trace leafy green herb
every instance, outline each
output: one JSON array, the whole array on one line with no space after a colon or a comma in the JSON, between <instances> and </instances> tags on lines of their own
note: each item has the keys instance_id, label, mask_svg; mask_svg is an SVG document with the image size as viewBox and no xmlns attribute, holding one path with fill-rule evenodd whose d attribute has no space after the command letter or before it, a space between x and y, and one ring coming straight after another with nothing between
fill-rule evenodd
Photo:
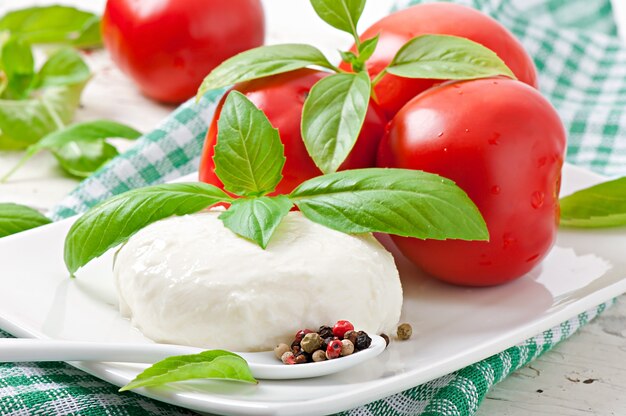
<instances>
[{"instance_id":1,"label":"leafy green herb","mask_svg":"<svg viewBox=\"0 0 626 416\"><path fill-rule=\"evenodd\" d=\"M626 226L626 176L618 179L602 183L579 191L560 200L561 214L560 225L568 227L593 228Z\"/></svg>"},{"instance_id":2,"label":"leafy green herb","mask_svg":"<svg viewBox=\"0 0 626 416\"><path fill-rule=\"evenodd\" d=\"M281 73L288 72L311 66L316 66L331 69L336 69L317 48L304 44L284 44L280 45L263 46L243 52L225 61L213 70L202 82L197 94L198 99L208 91L238 83Z\"/></svg>"},{"instance_id":3,"label":"leafy green herb","mask_svg":"<svg viewBox=\"0 0 626 416\"><path fill-rule=\"evenodd\" d=\"M44 64L37 75L37 88L78 84L85 82L91 77L90 70L78 53L70 48L63 48L50 57Z\"/></svg>"},{"instance_id":4,"label":"leafy green herb","mask_svg":"<svg viewBox=\"0 0 626 416\"><path fill-rule=\"evenodd\" d=\"M224 350L211 350L196 354L170 357L154 364L142 372L128 384L119 390L125 391L141 387L152 387L174 382L195 379L214 379L236 381L251 383L258 383L252 374L246 361L238 355Z\"/></svg>"},{"instance_id":5,"label":"leafy green herb","mask_svg":"<svg viewBox=\"0 0 626 416\"><path fill-rule=\"evenodd\" d=\"M335 172L347 157L354 146L362 127L368 109L370 94L370 79L367 73L362 72L355 74L349 73L332 75L322 79L313 86L304 104L302 116L302 136L308 152L317 166L325 173Z\"/></svg>"},{"instance_id":6,"label":"leafy green herb","mask_svg":"<svg viewBox=\"0 0 626 416\"><path fill-rule=\"evenodd\" d=\"M255 242L265 250L271 237L282 220L289 212L293 204L286 196L280 195L275 197L243 198L238 199L233 202L230 208L219 216L225 226L235 233L239 235Z\"/></svg>"},{"instance_id":7,"label":"leafy green herb","mask_svg":"<svg viewBox=\"0 0 626 416\"><path fill-rule=\"evenodd\" d=\"M317 177L306 181L293 191L289 197L298 207L304 216L313 221L336 230L349 233L379 232L425 239L437 239L488 240L488 232L482 216L467 194L451 181L440 176L420 171L400 169L383 169L372 168L345 171Z\"/></svg>"},{"instance_id":8,"label":"leafy green herb","mask_svg":"<svg viewBox=\"0 0 626 416\"><path fill-rule=\"evenodd\" d=\"M91 13L79 10L71 7L55 5L56 6L33 7L9 12L0 19L0 32L9 31L13 35L31 44L46 43L66 44L81 47L96 47L101 46L101 38L99 32L99 17Z\"/></svg>"},{"instance_id":9,"label":"leafy green herb","mask_svg":"<svg viewBox=\"0 0 626 416\"><path fill-rule=\"evenodd\" d=\"M110 160L119 154L116 148L112 145L103 140L91 142L79 141L70 142L58 148L52 149L52 154L54 155L62 169L71 175L80 178L86 178L92 174Z\"/></svg>"},{"instance_id":10,"label":"leafy green herb","mask_svg":"<svg viewBox=\"0 0 626 416\"><path fill-rule=\"evenodd\" d=\"M0 238L23 231L41 226L52 222L47 218L36 210L26 206L12 203L0 203Z\"/></svg>"},{"instance_id":11,"label":"leafy green herb","mask_svg":"<svg viewBox=\"0 0 626 416\"><path fill-rule=\"evenodd\" d=\"M471 40L455 36L441 35L421 35L409 41L399 50L385 71L398 76L412 78L441 79L471 79L503 75L515 79L515 76L502 60L491 50Z\"/></svg>"},{"instance_id":12,"label":"leafy green herb","mask_svg":"<svg viewBox=\"0 0 626 416\"><path fill-rule=\"evenodd\" d=\"M88 122L78 123L68 127L52 132L35 144L30 146L23 157L16 166L0 178L0 182L4 182L18 169L37 153L43 150L51 151L65 170L70 174L80 177L84 177L92 173L104 163L118 154L117 150L104 139L113 138L135 139L142 134L131 127L116 122L105 120Z\"/></svg>"},{"instance_id":13,"label":"leafy green herb","mask_svg":"<svg viewBox=\"0 0 626 416\"><path fill-rule=\"evenodd\" d=\"M18 38L11 38L2 46L1 57L1 65L8 83L2 94L2 98L15 99L23 99L28 93L35 74L34 69L34 58L30 46Z\"/></svg>"},{"instance_id":14,"label":"leafy green herb","mask_svg":"<svg viewBox=\"0 0 626 416\"><path fill-rule=\"evenodd\" d=\"M285 162L284 149L277 130L273 128L269 121L263 112L255 107L243 94L233 90L228 96L222 110L218 125L218 134L214 159L216 166L215 173L224 184L225 189L238 195L253 196L263 195L273 191L282 178L281 172Z\"/></svg>"},{"instance_id":15,"label":"leafy green herb","mask_svg":"<svg viewBox=\"0 0 626 416\"><path fill-rule=\"evenodd\" d=\"M174 183L153 186L132 190L113 197L95 206L77 220L70 229L66 238L64 256L67 267L72 274L91 260L100 256L110 249L124 242L139 230L151 223L170 216L194 213L220 202L230 202L231 198L219 188L203 183Z\"/></svg>"},{"instance_id":16,"label":"leafy green herb","mask_svg":"<svg viewBox=\"0 0 626 416\"><path fill-rule=\"evenodd\" d=\"M359 62L364 65L367 60L373 55L378 44L379 39L380 35L378 33L375 37L364 40L358 47L359 57Z\"/></svg>"},{"instance_id":17,"label":"leafy green herb","mask_svg":"<svg viewBox=\"0 0 626 416\"><path fill-rule=\"evenodd\" d=\"M340 30L348 33L354 36L357 47L360 43L357 31L357 24L363 11L366 1L364 0L311 0L311 4L320 18L330 25Z\"/></svg>"},{"instance_id":18,"label":"leafy green herb","mask_svg":"<svg viewBox=\"0 0 626 416\"><path fill-rule=\"evenodd\" d=\"M26 100L0 100L0 150L23 149L36 142L42 137L70 122L77 107L84 84L77 85L49 88L44 91L40 97Z\"/></svg>"}]
</instances>

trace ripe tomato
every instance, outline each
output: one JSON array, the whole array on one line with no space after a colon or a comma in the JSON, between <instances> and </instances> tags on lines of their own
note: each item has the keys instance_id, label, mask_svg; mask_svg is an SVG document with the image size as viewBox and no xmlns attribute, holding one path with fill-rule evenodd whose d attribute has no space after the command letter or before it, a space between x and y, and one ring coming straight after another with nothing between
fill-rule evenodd
<instances>
[{"instance_id":1,"label":"ripe tomato","mask_svg":"<svg viewBox=\"0 0 626 416\"><path fill-rule=\"evenodd\" d=\"M495 285L520 277L540 262L554 243L559 214L558 197L566 136L558 115L549 102L534 89L518 81L494 78L460 82L450 82L426 91L406 104L389 124L387 133L380 144L378 166L417 169L439 174L456 182L476 204L485 219L490 235L490 242L450 240L440 241L392 237L403 254L428 273L451 283L475 286Z\"/></svg>"},{"instance_id":2,"label":"ripe tomato","mask_svg":"<svg viewBox=\"0 0 626 416\"><path fill-rule=\"evenodd\" d=\"M264 40L264 16L260 0L206 0L202 1L180 0L108 0L102 21L102 29L104 42L114 62L137 83L143 93L156 100L169 103L178 103L194 96L203 78L215 67L226 59L242 51L262 45Z\"/></svg>"},{"instance_id":3,"label":"ripe tomato","mask_svg":"<svg viewBox=\"0 0 626 416\"><path fill-rule=\"evenodd\" d=\"M317 81L328 75L328 73L309 69L308 68L251 81L237 85L234 89L244 94L260 109L264 112L273 126L278 129L285 151L286 161L283 171L283 178L277 188L276 193L284 194L288 193L305 180L322 174L308 154L301 135L301 122L302 108L309 91ZM360 135L349 156L340 167L340 170L362 168L375 166L378 145L383 134L386 122L385 116L375 103L371 102ZM223 186L215 174L215 166L213 160L218 128L217 123L224 99L217 108L207 134L200 166L199 180L221 187Z\"/></svg>"},{"instance_id":4,"label":"ripe tomato","mask_svg":"<svg viewBox=\"0 0 626 416\"><path fill-rule=\"evenodd\" d=\"M488 16L474 9L454 3L432 3L417 5L394 13L380 20L369 28L361 35L361 39L368 39L380 33L377 49L367 63L367 68L372 78L390 63L395 54L408 40L423 34L445 34L467 38L481 44L495 52L509 67L519 80L537 88L537 78L536 69L532 60L518 40L500 23ZM390 120L405 103L421 92L440 82L439 80L401 78L387 73L375 87L378 102ZM347 70L350 66L343 62L340 67Z\"/></svg>"}]
</instances>

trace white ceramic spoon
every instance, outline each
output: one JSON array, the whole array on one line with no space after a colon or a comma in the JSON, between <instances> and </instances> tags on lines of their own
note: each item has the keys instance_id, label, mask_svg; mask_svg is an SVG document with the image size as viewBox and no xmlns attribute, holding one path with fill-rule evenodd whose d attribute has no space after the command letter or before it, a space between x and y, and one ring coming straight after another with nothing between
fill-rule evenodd
<instances>
[{"instance_id":1,"label":"white ceramic spoon","mask_svg":"<svg viewBox=\"0 0 626 416\"><path fill-rule=\"evenodd\" d=\"M191 347L163 344L132 344L65 341L37 339L9 339L1 338L0 343L0 362L81 361L118 362L141 363L153 363L170 356L200 353L202 349ZM276 359L273 352L239 353L248 363L254 377L260 379L293 379L317 377L340 372L377 356L385 349L385 341L381 336L371 335L372 342L369 348L345 357L319 362L294 365L286 365Z\"/></svg>"}]
</instances>

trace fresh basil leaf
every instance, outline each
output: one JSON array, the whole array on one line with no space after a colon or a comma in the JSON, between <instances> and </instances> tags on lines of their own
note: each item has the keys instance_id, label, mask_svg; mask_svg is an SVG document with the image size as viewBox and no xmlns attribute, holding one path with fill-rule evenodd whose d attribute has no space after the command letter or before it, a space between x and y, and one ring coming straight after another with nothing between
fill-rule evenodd
<instances>
[{"instance_id":1,"label":"fresh basil leaf","mask_svg":"<svg viewBox=\"0 0 626 416\"><path fill-rule=\"evenodd\" d=\"M197 99L204 95L207 91L255 79L292 71L310 66L317 66L331 69L335 68L318 49L312 46L304 44L283 44L263 46L246 51L224 61L211 72L207 76L203 81L197 93Z\"/></svg>"},{"instance_id":2,"label":"fresh basil leaf","mask_svg":"<svg viewBox=\"0 0 626 416\"><path fill-rule=\"evenodd\" d=\"M560 225L568 227L594 228L626 226L626 176L618 179L602 183L579 191L560 199L560 208L561 214Z\"/></svg>"},{"instance_id":3,"label":"fresh basil leaf","mask_svg":"<svg viewBox=\"0 0 626 416\"><path fill-rule=\"evenodd\" d=\"M0 100L0 150L23 149L36 142L49 133L70 122L79 103L81 93L84 87L84 83L43 89L40 97L23 100Z\"/></svg>"},{"instance_id":4,"label":"fresh basil leaf","mask_svg":"<svg viewBox=\"0 0 626 416\"><path fill-rule=\"evenodd\" d=\"M343 61L352 65L356 63L358 59L357 55L350 51L339 51L341 57Z\"/></svg>"},{"instance_id":5,"label":"fresh basil leaf","mask_svg":"<svg viewBox=\"0 0 626 416\"><path fill-rule=\"evenodd\" d=\"M253 376L247 363L241 356L224 350L210 350L198 354L169 357L152 365L141 373L128 384L119 390L124 391L142 387L152 387L174 382L196 379L216 379L254 383L259 383Z\"/></svg>"},{"instance_id":6,"label":"fresh basil leaf","mask_svg":"<svg viewBox=\"0 0 626 416\"><path fill-rule=\"evenodd\" d=\"M415 170L370 168L366 169L350 170L317 177L306 181L296 188L289 197L298 207L304 216L313 221L339 231L350 233L379 232L424 239L435 239L488 240L488 233L486 225L478 209L463 190L447 179L433 174Z\"/></svg>"},{"instance_id":7,"label":"fresh basil leaf","mask_svg":"<svg viewBox=\"0 0 626 416\"><path fill-rule=\"evenodd\" d=\"M515 79L515 75L494 52L478 43L465 38L446 35L421 35L410 40L398 51L385 71L401 77L414 78L437 79L472 79L503 75Z\"/></svg>"},{"instance_id":8,"label":"fresh basil leaf","mask_svg":"<svg viewBox=\"0 0 626 416\"><path fill-rule=\"evenodd\" d=\"M60 148L72 142L88 142L99 141L103 139L114 138L135 139L141 136L140 132L129 126L116 122L108 120L98 120L86 122L77 123L63 129L51 133L46 136L39 142L33 146L36 150L47 149L51 150Z\"/></svg>"},{"instance_id":9,"label":"fresh basil leaf","mask_svg":"<svg viewBox=\"0 0 626 416\"><path fill-rule=\"evenodd\" d=\"M355 73L348 73L334 74L324 78L317 82L310 91L303 108L301 129L304 142L310 156L323 173L335 172L347 157L354 146L361 130L368 108L371 90L370 79L366 72Z\"/></svg>"},{"instance_id":10,"label":"fresh basil leaf","mask_svg":"<svg viewBox=\"0 0 626 416\"><path fill-rule=\"evenodd\" d=\"M52 86L58 86L76 84L87 81L91 75L89 68L83 60L78 52L69 48L63 48L51 56L44 64L37 75L37 88Z\"/></svg>"},{"instance_id":11,"label":"fresh basil leaf","mask_svg":"<svg viewBox=\"0 0 626 416\"><path fill-rule=\"evenodd\" d=\"M239 235L255 242L265 250L274 232L283 219L289 212L293 204L286 196L280 195L275 197L242 198L234 201L227 211L223 212L219 217L227 228Z\"/></svg>"},{"instance_id":12,"label":"fresh basil leaf","mask_svg":"<svg viewBox=\"0 0 626 416\"><path fill-rule=\"evenodd\" d=\"M14 35L30 43L63 43L70 44L88 31L93 31L93 18L99 19L96 15L70 7L55 5L56 6L33 7L9 12L0 19L0 31L9 31Z\"/></svg>"},{"instance_id":13,"label":"fresh basil leaf","mask_svg":"<svg viewBox=\"0 0 626 416\"><path fill-rule=\"evenodd\" d=\"M93 207L78 219L69 230L65 242L64 258L67 268L72 274L91 260L100 256L110 249L124 242L139 230L151 223L170 216L194 213L220 202L230 202L231 198L217 187L202 183L172 183L135 189L113 197Z\"/></svg>"},{"instance_id":14,"label":"fresh basil leaf","mask_svg":"<svg viewBox=\"0 0 626 416\"><path fill-rule=\"evenodd\" d=\"M28 96L34 76L34 60L30 45L18 38L12 37L2 46L1 61L3 70L7 79L7 83L6 88L3 94L3 98L14 99L22 99Z\"/></svg>"},{"instance_id":15,"label":"fresh basil leaf","mask_svg":"<svg viewBox=\"0 0 626 416\"><path fill-rule=\"evenodd\" d=\"M345 32L358 36L356 29L358 21L360 18L366 2L365 0L311 0L311 4L320 18L330 25Z\"/></svg>"},{"instance_id":16,"label":"fresh basil leaf","mask_svg":"<svg viewBox=\"0 0 626 416\"><path fill-rule=\"evenodd\" d=\"M85 178L89 176L110 160L119 154L115 147L103 140L97 141L78 141L70 142L58 148L53 149L52 153L57 160L64 171L73 176L81 178Z\"/></svg>"},{"instance_id":17,"label":"fresh basil leaf","mask_svg":"<svg viewBox=\"0 0 626 416\"><path fill-rule=\"evenodd\" d=\"M364 64L374 53L378 43L380 35L378 33L375 37L364 40L358 47L359 55L359 61Z\"/></svg>"},{"instance_id":18,"label":"fresh basil leaf","mask_svg":"<svg viewBox=\"0 0 626 416\"><path fill-rule=\"evenodd\" d=\"M71 44L74 47L82 49L87 49L98 48L102 46L102 36L101 21L99 16L94 15L91 19L87 20L81 29L78 35L72 39Z\"/></svg>"},{"instance_id":19,"label":"fresh basil leaf","mask_svg":"<svg viewBox=\"0 0 626 416\"><path fill-rule=\"evenodd\" d=\"M52 221L40 213L36 210L26 206L12 203L0 203L0 238L23 231L41 226L42 225L48 224Z\"/></svg>"},{"instance_id":20,"label":"fresh basil leaf","mask_svg":"<svg viewBox=\"0 0 626 416\"><path fill-rule=\"evenodd\" d=\"M218 120L218 132L214 160L216 168L215 172L227 190L238 195L249 196L259 196L272 192L283 177L281 173L285 162L284 148L279 136L278 130L273 127L263 112L258 108L242 94L236 91L231 91L227 97Z\"/></svg>"}]
</instances>

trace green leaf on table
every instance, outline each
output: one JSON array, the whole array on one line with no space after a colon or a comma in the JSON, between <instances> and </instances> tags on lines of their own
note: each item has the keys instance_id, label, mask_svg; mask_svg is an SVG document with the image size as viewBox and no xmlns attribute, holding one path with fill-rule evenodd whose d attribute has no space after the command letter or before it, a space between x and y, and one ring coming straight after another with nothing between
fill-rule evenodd
<instances>
[{"instance_id":1,"label":"green leaf on table","mask_svg":"<svg viewBox=\"0 0 626 416\"><path fill-rule=\"evenodd\" d=\"M223 62L209 73L200 86L197 95L198 99L208 91L242 82L287 72L311 66L315 66L333 69L333 65L329 63L323 53L313 46L302 44L281 44L277 45L262 46L243 52Z\"/></svg>"},{"instance_id":2,"label":"green leaf on table","mask_svg":"<svg viewBox=\"0 0 626 416\"><path fill-rule=\"evenodd\" d=\"M435 239L488 240L488 230L480 212L464 191L449 180L440 176L416 170L371 168L344 171L314 178L306 181L296 188L289 197L298 207L304 216L312 221L342 232L349 233L380 232L424 239Z\"/></svg>"},{"instance_id":3,"label":"green leaf on table","mask_svg":"<svg viewBox=\"0 0 626 416\"><path fill-rule=\"evenodd\" d=\"M369 75L365 72L358 73L344 73L331 75L322 79L316 83L310 91L303 108L301 129L303 139L309 154L323 173L335 172L347 157L354 146L361 130L368 109L371 87Z\"/></svg>"},{"instance_id":4,"label":"green leaf on table","mask_svg":"<svg viewBox=\"0 0 626 416\"><path fill-rule=\"evenodd\" d=\"M30 45L18 38L13 37L3 44L1 54L1 66L7 81L6 87L2 95L3 98L14 99L22 99L28 96L34 77L34 60Z\"/></svg>"},{"instance_id":5,"label":"green leaf on table","mask_svg":"<svg viewBox=\"0 0 626 416\"><path fill-rule=\"evenodd\" d=\"M51 220L46 217L35 209L22 205L11 203L0 203L0 238L23 231L51 223Z\"/></svg>"},{"instance_id":6,"label":"green leaf on table","mask_svg":"<svg viewBox=\"0 0 626 416\"><path fill-rule=\"evenodd\" d=\"M231 198L217 187L202 183L172 183L135 189L113 197L91 208L74 223L69 231L65 241L64 257L67 268L72 274L91 260L100 256L110 249L124 242L142 228L154 222L169 216L191 214L220 202L230 202Z\"/></svg>"},{"instance_id":7,"label":"green leaf on table","mask_svg":"<svg viewBox=\"0 0 626 416\"><path fill-rule=\"evenodd\" d=\"M560 221L560 225L569 227L594 228L626 226L626 176L618 179L606 182L578 191L571 195L561 198L560 203L561 216Z\"/></svg>"},{"instance_id":8,"label":"green leaf on table","mask_svg":"<svg viewBox=\"0 0 626 416\"><path fill-rule=\"evenodd\" d=\"M169 357L152 365L141 373L128 384L119 390L124 391L142 387L152 387L174 382L196 379L212 379L258 383L253 376L247 363L241 356L224 350L210 350L198 354Z\"/></svg>"},{"instance_id":9,"label":"green leaf on table","mask_svg":"<svg viewBox=\"0 0 626 416\"><path fill-rule=\"evenodd\" d=\"M37 153L43 150L51 151L63 169L71 175L82 178L88 176L118 154L117 150L104 140L111 138L121 138L130 140L138 138L142 133L126 125L108 120L97 120L88 122L77 123L53 132L45 136L38 142L28 147L25 154L15 167L0 177L0 182L6 181L12 174Z\"/></svg>"},{"instance_id":10,"label":"green leaf on table","mask_svg":"<svg viewBox=\"0 0 626 416\"><path fill-rule=\"evenodd\" d=\"M23 149L36 142L49 133L70 122L79 103L81 93L85 83L43 89L40 96L23 100L0 100L0 150Z\"/></svg>"},{"instance_id":11,"label":"green leaf on table","mask_svg":"<svg viewBox=\"0 0 626 416\"><path fill-rule=\"evenodd\" d=\"M385 71L401 77L414 78L437 79L472 79L503 75L515 79L515 76L502 60L494 52L478 43L465 38L446 35L421 35L410 40L398 51Z\"/></svg>"},{"instance_id":12,"label":"green leaf on table","mask_svg":"<svg viewBox=\"0 0 626 416\"><path fill-rule=\"evenodd\" d=\"M92 18L86 21L77 36L72 39L71 44L74 47L82 49L90 49L102 47L102 37L101 20L99 16L94 15Z\"/></svg>"},{"instance_id":13,"label":"green leaf on table","mask_svg":"<svg viewBox=\"0 0 626 416\"><path fill-rule=\"evenodd\" d=\"M101 42L98 35L97 42L94 35L94 19L100 20L95 14L79 10L72 7L56 5L52 6L34 7L9 12L0 19L0 32L7 31L30 43L58 43L71 44L84 37L89 33L89 47L99 46ZM75 46L86 46L84 41L82 45Z\"/></svg>"},{"instance_id":14,"label":"green leaf on table","mask_svg":"<svg viewBox=\"0 0 626 416\"><path fill-rule=\"evenodd\" d=\"M271 124L263 112L256 107L251 101L242 94L236 91L231 91L227 97L218 120L218 132L214 158L216 174L229 192L244 196L259 196L272 192L283 177L281 173L285 162L284 149L277 130Z\"/></svg>"},{"instance_id":15,"label":"green leaf on table","mask_svg":"<svg viewBox=\"0 0 626 416\"><path fill-rule=\"evenodd\" d=\"M365 6L366 0L310 0L315 11L325 22L334 27L345 32L355 35L357 34L356 27Z\"/></svg>"},{"instance_id":16,"label":"green leaf on table","mask_svg":"<svg viewBox=\"0 0 626 416\"><path fill-rule=\"evenodd\" d=\"M39 142L31 147L38 150L47 149L51 150L60 148L72 142L93 142L111 138L122 138L131 140L140 137L141 133L133 128L124 124L108 120L97 120L78 123L56 131L47 135Z\"/></svg>"},{"instance_id":17,"label":"green leaf on table","mask_svg":"<svg viewBox=\"0 0 626 416\"><path fill-rule=\"evenodd\" d=\"M255 242L265 250L274 232L283 219L289 212L293 204L286 196L280 195L275 197L244 198L235 200L227 211L223 212L219 217L227 228L239 235Z\"/></svg>"},{"instance_id":18,"label":"green leaf on table","mask_svg":"<svg viewBox=\"0 0 626 416\"><path fill-rule=\"evenodd\" d=\"M76 141L70 142L58 148L53 149L52 153L59 163L63 170L75 177L84 178L88 177L110 160L119 154L116 148L112 145L103 140L88 142Z\"/></svg>"},{"instance_id":19,"label":"green leaf on table","mask_svg":"<svg viewBox=\"0 0 626 416\"><path fill-rule=\"evenodd\" d=\"M87 81L91 75L89 68L83 60L78 52L69 48L63 48L51 56L44 64L37 74L37 88L68 85L81 83Z\"/></svg>"}]
</instances>

